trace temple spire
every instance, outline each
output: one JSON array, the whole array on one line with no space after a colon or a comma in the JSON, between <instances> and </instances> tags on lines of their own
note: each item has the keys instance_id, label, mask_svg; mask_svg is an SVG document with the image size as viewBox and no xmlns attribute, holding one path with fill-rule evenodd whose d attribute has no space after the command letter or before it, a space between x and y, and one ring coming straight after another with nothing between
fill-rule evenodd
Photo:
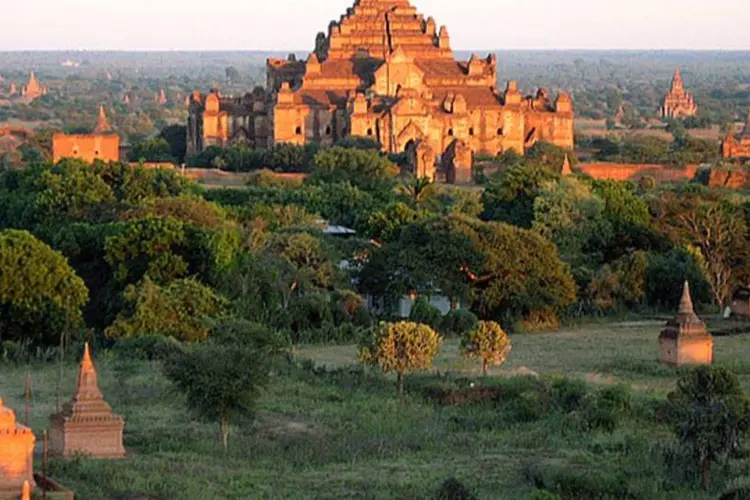
<instances>
[{"instance_id":1,"label":"temple spire","mask_svg":"<svg viewBox=\"0 0 750 500\"><path fill-rule=\"evenodd\" d=\"M561 168L561 175L566 176L572 175L573 173L571 164L570 159L568 154L566 154Z\"/></svg>"},{"instance_id":2,"label":"temple spire","mask_svg":"<svg viewBox=\"0 0 750 500\"><path fill-rule=\"evenodd\" d=\"M694 308L691 296L689 282L686 280L684 284L683 292L679 307L678 314L685 315L695 315Z\"/></svg>"},{"instance_id":3,"label":"temple spire","mask_svg":"<svg viewBox=\"0 0 750 500\"><path fill-rule=\"evenodd\" d=\"M684 87L681 76L680 67L678 66L675 71L672 81L672 88L673 92L674 90L683 89Z\"/></svg>"},{"instance_id":4,"label":"temple spire","mask_svg":"<svg viewBox=\"0 0 750 500\"><path fill-rule=\"evenodd\" d=\"M102 400L103 396L99 388L97 374L91 358L90 351L88 343L85 343L83 358L79 368L76 389L73 396L73 402L88 400Z\"/></svg>"},{"instance_id":5,"label":"temple spire","mask_svg":"<svg viewBox=\"0 0 750 500\"><path fill-rule=\"evenodd\" d=\"M109 123L107 118L105 109L102 104L99 109L99 113L95 127L93 131L94 134L103 134L111 131L111 127Z\"/></svg>"}]
</instances>

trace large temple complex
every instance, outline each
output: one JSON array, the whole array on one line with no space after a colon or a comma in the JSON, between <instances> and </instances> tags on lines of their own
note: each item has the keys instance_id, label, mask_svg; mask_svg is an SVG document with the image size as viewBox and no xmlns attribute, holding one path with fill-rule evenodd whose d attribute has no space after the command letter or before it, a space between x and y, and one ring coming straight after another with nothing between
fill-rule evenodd
<instances>
[{"instance_id":1,"label":"large temple complex","mask_svg":"<svg viewBox=\"0 0 750 500\"><path fill-rule=\"evenodd\" d=\"M574 143L573 102L565 92L553 97L544 89L529 97L522 95L514 81L509 82L503 91L497 90L498 64L494 54L484 58L473 56L466 62L454 59L447 27L438 27L433 17L426 18L405 0L357 0L341 19L330 24L327 34L319 33L313 51L305 62L291 56L287 59L269 59L267 63L267 87L238 98L222 96L216 89L207 95L193 93L188 122L188 154L196 154L211 146L224 146L237 143L266 148L277 143L301 144L316 142L326 145L349 136L369 137L381 144L384 151L395 153L409 151L423 159L455 162L462 171L470 167L471 153L497 154L511 149L521 154L538 140L572 149Z\"/></svg>"},{"instance_id":2,"label":"large temple complex","mask_svg":"<svg viewBox=\"0 0 750 500\"><path fill-rule=\"evenodd\" d=\"M670 119L695 116L698 111L693 95L685 90L679 67L677 68L673 77L670 89L664 97L660 111L661 117Z\"/></svg>"}]
</instances>

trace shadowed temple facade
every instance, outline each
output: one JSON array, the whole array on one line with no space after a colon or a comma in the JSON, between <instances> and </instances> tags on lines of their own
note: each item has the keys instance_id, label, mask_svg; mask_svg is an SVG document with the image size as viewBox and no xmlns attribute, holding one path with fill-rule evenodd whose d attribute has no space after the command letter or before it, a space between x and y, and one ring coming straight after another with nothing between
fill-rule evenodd
<instances>
[{"instance_id":1,"label":"shadowed temple facade","mask_svg":"<svg viewBox=\"0 0 750 500\"><path fill-rule=\"evenodd\" d=\"M484 58L473 56L466 62L454 59L447 27L438 27L434 19L424 17L406 0L358 0L339 21L330 22L328 32L317 35L315 49L305 61L294 58L267 60L267 89L259 88L241 98L225 97L215 90L207 95L192 94L188 124L188 154L196 154L208 147L243 143L263 148L278 143L304 144L314 142L326 145L350 136L368 137L380 143L385 152L411 152L423 158L463 162L475 152L495 154L512 149L522 154L538 140L572 149L574 112L571 98L563 92L554 98L543 88L533 97L522 96L515 82L509 82L503 91L497 90L498 64L494 54Z\"/></svg>"}]
</instances>

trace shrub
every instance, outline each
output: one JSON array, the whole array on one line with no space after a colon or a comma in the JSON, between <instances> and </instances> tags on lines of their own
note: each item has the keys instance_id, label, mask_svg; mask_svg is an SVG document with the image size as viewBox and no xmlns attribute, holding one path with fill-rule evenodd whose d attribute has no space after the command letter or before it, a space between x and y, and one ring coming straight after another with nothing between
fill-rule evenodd
<instances>
[{"instance_id":1,"label":"shrub","mask_svg":"<svg viewBox=\"0 0 750 500\"><path fill-rule=\"evenodd\" d=\"M134 360L163 361L169 359L175 355L183 352L183 347L181 343L172 337L166 337L158 335L144 335L146 336L119 339L112 350L117 356L126 359Z\"/></svg>"},{"instance_id":2,"label":"shrub","mask_svg":"<svg viewBox=\"0 0 750 500\"><path fill-rule=\"evenodd\" d=\"M426 325L434 329L439 329L442 319L442 314L439 309L431 304L428 298L424 296L418 297L411 310L409 317L409 321Z\"/></svg>"},{"instance_id":3,"label":"shrub","mask_svg":"<svg viewBox=\"0 0 750 500\"><path fill-rule=\"evenodd\" d=\"M610 433L614 431L622 418L630 411L632 406L631 395L625 387L620 386L603 388L596 393L588 404L584 415L587 427L592 430L603 430Z\"/></svg>"},{"instance_id":4,"label":"shrub","mask_svg":"<svg viewBox=\"0 0 750 500\"><path fill-rule=\"evenodd\" d=\"M482 374L487 376L489 365L499 366L502 365L511 349L511 343L508 337L498 323L486 321L480 321L475 329L465 334L462 339L460 349L462 356L469 358L479 358L482 362Z\"/></svg>"},{"instance_id":5,"label":"shrub","mask_svg":"<svg viewBox=\"0 0 750 500\"><path fill-rule=\"evenodd\" d=\"M444 481L441 486L436 497L436 500L475 500L475 497L471 490L455 478L451 477Z\"/></svg>"},{"instance_id":6,"label":"shrub","mask_svg":"<svg viewBox=\"0 0 750 500\"><path fill-rule=\"evenodd\" d=\"M290 189L300 187L303 182L302 178L279 174L267 169L263 169L251 173L248 177L246 183L248 186L259 187L277 187Z\"/></svg>"},{"instance_id":7,"label":"shrub","mask_svg":"<svg viewBox=\"0 0 750 500\"><path fill-rule=\"evenodd\" d=\"M296 333L309 330L314 330L322 328L325 326L333 326L334 322L330 303L327 296L323 294L306 294L291 303L288 312L289 324L292 331Z\"/></svg>"},{"instance_id":8,"label":"shrub","mask_svg":"<svg viewBox=\"0 0 750 500\"><path fill-rule=\"evenodd\" d=\"M745 500L750 499L750 478L746 477L742 477L736 479L729 483L720 497L719 500Z\"/></svg>"},{"instance_id":9,"label":"shrub","mask_svg":"<svg viewBox=\"0 0 750 500\"><path fill-rule=\"evenodd\" d=\"M379 366L386 373L395 372L397 376L397 386L399 394L403 394L403 376L407 371L424 370L430 367L442 344L442 339L439 334L428 326L411 322L401 322L382 326L375 330L374 334L361 342L359 356L363 363Z\"/></svg>"},{"instance_id":10,"label":"shrub","mask_svg":"<svg viewBox=\"0 0 750 500\"><path fill-rule=\"evenodd\" d=\"M564 413L567 413L580 410L584 404L588 391L588 387L585 381L578 379L561 378L553 381L550 388L550 403L551 407Z\"/></svg>"},{"instance_id":11,"label":"shrub","mask_svg":"<svg viewBox=\"0 0 750 500\"><path fill-rule=\"evenodd\" d=\"M450 335L462 336L466 333L471 331L477 326L478 320L477 316L469 310L463 309L458 309L449 312L441 321L441 331L443 334Z\"/></svg>"}]
</instances>

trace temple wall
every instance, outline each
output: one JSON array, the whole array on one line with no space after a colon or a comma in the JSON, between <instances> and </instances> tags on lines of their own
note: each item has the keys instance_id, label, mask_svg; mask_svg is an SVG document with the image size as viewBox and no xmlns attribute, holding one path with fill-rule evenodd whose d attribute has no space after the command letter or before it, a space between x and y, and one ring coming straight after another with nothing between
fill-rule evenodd
<instances>
[{"instance_id":1,"label":"temple wall","mask_svg":"<svg viewBox=\"0 0 750 500\"><path fill-rule=\"evenodd\" d=\"M80 159L88 163L92 163L96 160L101 160L107 162L115 162L120 160L120 137L114 134L108 135L77 135L55 134L53 137L53 161L56 163L65 158L75 158Z\"/></svg>"}]
</instances>

